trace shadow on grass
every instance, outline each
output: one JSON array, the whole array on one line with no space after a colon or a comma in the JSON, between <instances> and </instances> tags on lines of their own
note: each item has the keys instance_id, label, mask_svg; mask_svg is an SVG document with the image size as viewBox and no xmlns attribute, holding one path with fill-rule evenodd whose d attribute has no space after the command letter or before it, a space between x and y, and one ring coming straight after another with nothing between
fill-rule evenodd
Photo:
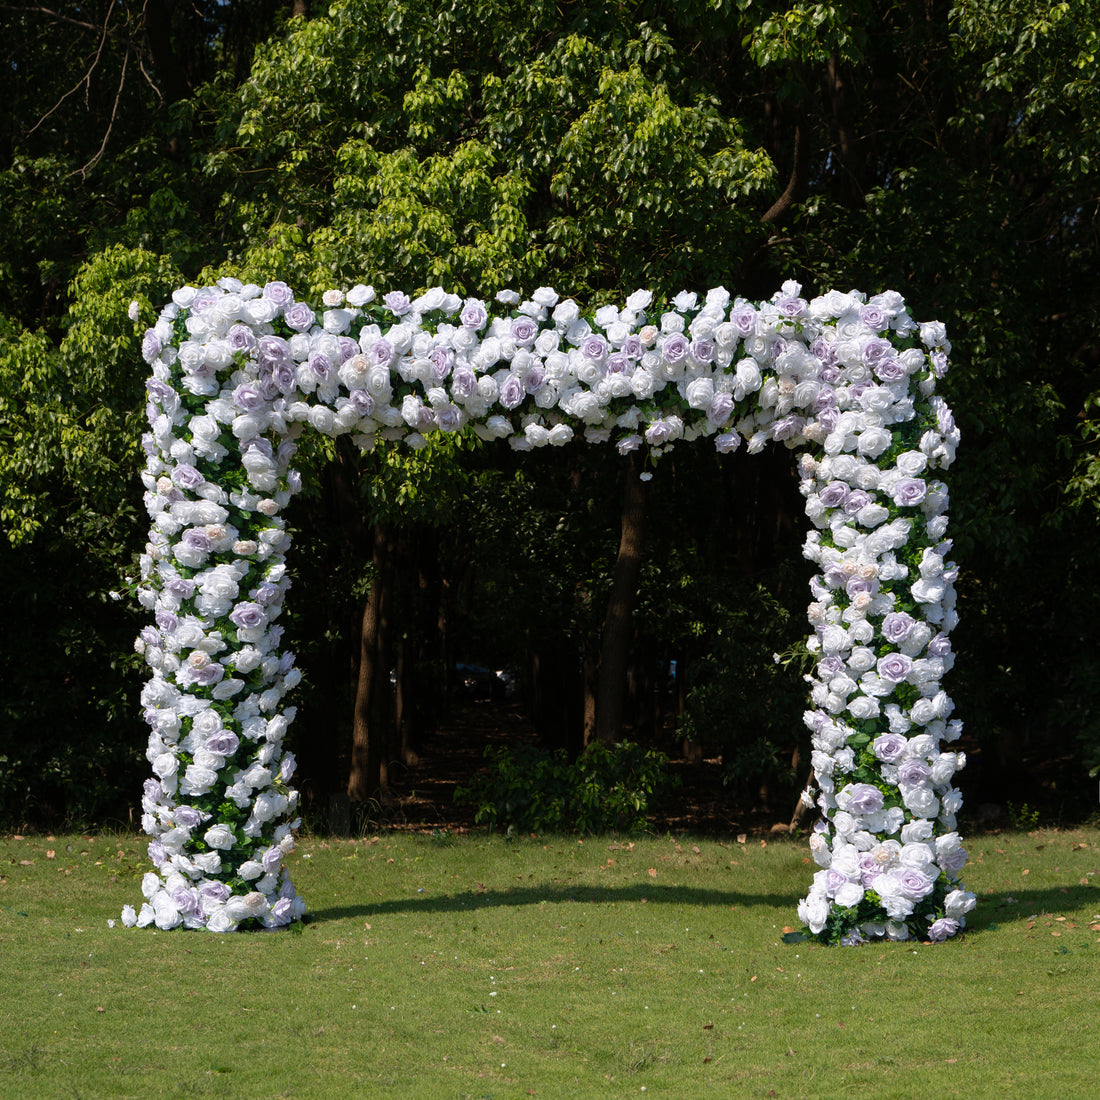
<instances>
[{"instance_id":1,"label":"shadow on grass","mask_svg":"<svg viewBox=\"0 0 1100 1100\"><path fill-rule=\"evenodd\" d=\"M1002 890L979 893L976 910L967 917L967 932L979 932L994 927L1001 927L1007 924L1024 922L1033 915L1059 915L1064 911L1095 906L1095 912L1100 913L1100 891L1095 886L1078 886L1053 887L1038 889L1006 891Z\"/></svg>"},{"instance_id":2,"label":"shadow on grass","mask_svg":"<svg viewBox=\"0 0 1100 1100\"><path fill-rule=\"evenodd\" d=\"M308 920L313 923L398 913L427 913L470 912L490 908L564 903L605 904L628 902L664 905L671 904L702 908L764 905L779 908L794 908L799 898L799 894L752 894L733 891L639 883L615 888L588 886L547 886L476 890L440 895L420 895L377 902L328 907L310 911Z\"/></svg>"}]
</instances>

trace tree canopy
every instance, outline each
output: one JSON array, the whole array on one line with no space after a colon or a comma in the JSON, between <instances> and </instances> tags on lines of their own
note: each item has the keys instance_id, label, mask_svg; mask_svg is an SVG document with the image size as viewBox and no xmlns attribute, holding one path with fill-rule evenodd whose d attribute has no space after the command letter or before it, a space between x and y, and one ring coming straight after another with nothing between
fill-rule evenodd
<instances>
[{"instance_id":1,"label":"tree canopy","mask_svg":"<svg viewBox=\"0 0 1100 1100\"><path fill-rule=\"evenodd\" d=\"M900 290L916 316L944 321L955 349L945 391L963 431L963 449L951 479L961 613L954 692L982 762L971 781L1022 801L1031 781L1019 761L1100 766L1100 718L1091 631L1097 597L1088 570L1098 548L1098 150L1097 31L1085 0L795 3L754 0L449 2L342 0L327 8L282 2L44 6L16 1L4 5L0 98L8 105L0 143L0 547L13 624L1 644L0 815L122 813L142 774L136 674L125 657L140 620L105 594L120 587L143 540L137 448L144 403L139 334L175 286L218 278L283 279L303 295L362 281L414 293L437 284L467 295L551 285L594 308L644 286L663 294L721 284L748 297L766 296L788 277L815 293L832 287ZM309 496L300 502L303 606L294 621L319 715L347 663L332 668L333 639L354 636L369 572L371 524L445 532L438 561L472 645L522 636L535 604L575 654L597 626L616 546L621 470L581 451L517 464L469 444L458 453L356 458L320 442L302 457ZM752 728L792 743L801 685L745 701L749 638L805 603L797 562L797 495L781 454L756 463L684 456L659 464L652 482L640 598L650 646L696 671L685 718L746 758ZM1086 804L1059 777L1051 808L1076 813ZM761 584L788 610L762 611ZM495 567L470 565L489 546Z\"/></svg>"}]
</instances>

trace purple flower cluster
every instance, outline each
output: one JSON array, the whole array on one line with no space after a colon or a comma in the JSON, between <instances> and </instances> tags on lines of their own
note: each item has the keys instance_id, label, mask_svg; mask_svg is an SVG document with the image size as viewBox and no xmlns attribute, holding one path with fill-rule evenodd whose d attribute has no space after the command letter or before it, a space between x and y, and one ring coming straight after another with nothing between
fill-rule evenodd
<instances>
[{"instance_id":1,"label":"purple flower cluster","mask_svg":"<svg viewBox=\"0 0 1100 1100\"><path fill-rule=\"evenodd\" d=\"M257 287L226 278L215 287L180 289L142 343L150 368L144 485L152 523L138 596L156 619L137 640L152 673L142 698L151 729L143 814L153 862L140 912L126 907L124 923L230 930L247 921L277 928L305 911L282 862L292 845L297 795L288 785L295 765L281 743L295 712L281 703L298 678L277 622L288 580L283 559L290 539L280 516L301 481L289 466L303 426L368 447L381 438L421 448L433 432L471 431L521 450L566 444L576 436L655 454L676 443L710 436L719 451L758 451L773 440L797 449L811 531L805 553L820 569L812 584L810 649L817 657L808 723L822 822L810 846L821 869L798 911L811 931L853 944L880 936L946 938L962 927L973 897L955 886L966 855L953 828L960 800L949 781L965 757L940 748L962 731L940 682L953 663L948 635L956 620L945 486L933 475L953 460L959 436L949 409L933 392L950 349L942 324L915 324L899 294L830 293L808 301L791 281L765 303L733 299L725 289L679 294L662 310L646 290L587 315L548 286L522 296L502 291L495 304L433 289L418 297L363 286L325 292L321 310L297 301L283 282Z\"/></svg>"}]
</instances>

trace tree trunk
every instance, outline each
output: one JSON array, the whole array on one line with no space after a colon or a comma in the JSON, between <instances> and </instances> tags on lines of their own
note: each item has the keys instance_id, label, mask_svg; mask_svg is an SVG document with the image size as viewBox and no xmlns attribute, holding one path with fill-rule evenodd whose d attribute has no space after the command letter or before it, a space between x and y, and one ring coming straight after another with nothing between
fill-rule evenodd
<instances>
[{"instance_id":1,"label":"tree trunk","mask_svg":"<svg viewBox=\"0 0 1100 1100\"><path fill-rule=\"evenodd\" d=\"M388 672L386 665L386 637L392 597L392 543L383 525L375 525L373 556L374 576L364 609L361 628L359 668L354 705L351 763L348 785L348 796L351 801L361 801L371 798L384 786L383 764L387 729L390 717Z\"/></svg>"},{"instance_id":2,"label":"tree trunk","mask_svg":"<svg viewBox=\"0 0 1100 1100\"><path fill-rule=\"evenodd\" d=\"M610 745L621 738L626 675L629 663L631 634L631 616L643 559L644 537L645 483L640 479L641 463L639 452L632 452L629 457L622 513L620 545L613 578L612 590L602 635L597 696L596 739L602 743Z\"/></svg>"}]
</instances>

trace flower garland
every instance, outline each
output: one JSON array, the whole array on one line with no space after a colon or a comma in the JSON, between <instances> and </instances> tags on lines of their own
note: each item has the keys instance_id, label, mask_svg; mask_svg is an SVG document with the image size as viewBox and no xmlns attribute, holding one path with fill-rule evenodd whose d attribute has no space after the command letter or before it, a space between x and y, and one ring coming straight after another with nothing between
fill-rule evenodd
<instances>
[{"instance_id":1,"label":"flower garland","mask_svg":"<svg viewBox=\"0 0 1100 1100\"><path fill-rule=\"evenodd\" d=\"M975 898L957 885L966 856L954 827L960 796L949 784L964 755L939 748L962 732L939 680L954 662L947 636L956 621L944 485L929 475L953 461L958 435L947 405L932 393L951 349L941 324L915 324L899 294L830 293L808 302L791 281L767 302L753 304L719 289L679 295L662 310L645 290L587 316L550 288L497 294L495 306L434 289L417 298L362 286L325 292L320 316L279 281L261 287L223 278L215 287L180 289L144 338L150 430L143 438L145 502L152 520L137 595L156 618L136 642L153 672L141 698L151 728L142 819L155 869L143 878L144 905L123 909L123 924L220 930L287 926L306 912L284 865L297 826L294 757L282 745L295 711L281 703L300 678L276 622L290 581L284 559L290 538L280 514L301 482L290 464L302 428L351 437L364 450L384 439L422 448L430 432L468 429L521 450L568 444L579 431L591 443L613 442L622 454L645 445L654 456L674 443L710 436L719 451L760 451L770 439L797 449L811 531L804 551L821 569L812 586L810 650L817 656L808 721L822 819L810 843L820 869L798 911L810 933L829 942L855 943L872 937L945 939L962 927Z\"/></svg>"}]
</instances>

